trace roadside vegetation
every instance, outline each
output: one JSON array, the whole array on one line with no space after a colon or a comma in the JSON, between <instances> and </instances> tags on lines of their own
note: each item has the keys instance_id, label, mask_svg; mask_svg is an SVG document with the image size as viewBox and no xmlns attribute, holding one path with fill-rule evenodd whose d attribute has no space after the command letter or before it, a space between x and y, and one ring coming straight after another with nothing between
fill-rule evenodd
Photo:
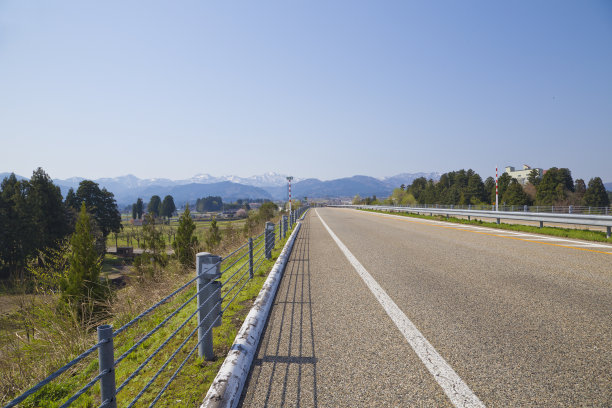
<instances>
[{"instance_id":1,"label":"roadside vegetation","mask_svg":"<svg viewBox=\"0 0 612 408\"><path fill-rule=\"evenodd\" d=\"M504 172L498 179L499 205L516 206L531 205L542 206L609 207L612 196L612 192L607 192L600 177L592 177L588 183L581 179L573 180L570 169L552 167L544 172L542 177L535 168L530 174L524 186ZM395 189L390 197L380 200L376 196L362 198L358 196L354 197L353 204L374 205L378 204L397 205L431 204L452 205L491 205L495 203L495 178L489 177L483 181L480 175L470 169L462 170L443 173L438 182L421 177L414 180L410 186L402 185Z\"/></svg>"},{"instance_id":2,"label":"roadside vegetation","mask_svg":"<svg viewBox=\"0 0 612 408\"><path fill-rule=\"evenodd\" d=\"M96 343L96 326L109 323L118 328L192 278L195 272L195 254L202 250L224 256L245 243L247 238L262 233L266 221L277 222L282 213L274 203L263 203L258 210L246 210L242 220L194 222L187 207L176 221L169 221L176 210L171 196L145 204L140 198L133 208L133 218L146 217L146 222L140 226L127 226L128 220L122 220L112 194L85 179L76 191L70 190L63 201L59 190L42 169L38 169L30 180L17 180L13 175L2 182L0 193L0 248L0 401L3 405ZM216 361L208 362L194 358L165 393L164 398L170 405L191 406L202 399L234 337L284 243L278 241L272 259L263 262L259 271L223 315L223 326L214 329ZM97 358L90 356L21 404L25 407L53 407L75 392L98 372ZM181 304L195 293L195 287L191 287L163 305L149 316L115 339L115 357L125 351ZM194 301L117 367L117 384L137 368L144 357L161 344L196 307ZM195 324L194 318L173 341L119 394L120 401L130 401L176 347ZM137 236L125 236L126 245L135 242L144 251L133 259L105 253L106 245L113 240L121 246L120 235L127 228L139 229ZM75 406L99 406L99 384L79 398ZM159 378L143 396L138 405L152 401L162 385ZM177 364L172 363L162 378L167 379ZM179 362L188 351L180 351L176 358Z\"/></svg>"},{"instance_id":3,"label":"roadside vegetation","mask_svg":"<svg viewBox=\"0 0 612 408\"><path fill-rule=\"evenodd\" d=\"M436 215L432 216L402 212L394 212L378 210L364 209L360 209L363 211L396 215L414 218L429 219L433 220L450 222L454 223L475 225L492 228L534 233L562 237L601 242L612 243L612 238L608 239L604 231L597 231L580 229L545 226L541 228L534 226L518 224L513 224L489 222L478 220L468 220L463 218L451 217L447 217L440 215Z\"/></svg>"}]
</instances>

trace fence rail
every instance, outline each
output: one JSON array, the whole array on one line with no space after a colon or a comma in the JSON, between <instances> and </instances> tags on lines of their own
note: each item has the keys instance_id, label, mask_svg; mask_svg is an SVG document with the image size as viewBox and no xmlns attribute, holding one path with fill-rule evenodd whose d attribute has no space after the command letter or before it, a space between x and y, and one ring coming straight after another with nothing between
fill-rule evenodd
<instances>
[{"instance_id":1,"label":"fence rail","mask_svg":"<svg viewBox=\"0 0 612 408\"><path fill-rule=\"evenodd\" d=\"M446 215L447 217L451 215L459 216L483 218L493 218L499 224L501 219L523 220L530 221L539 222L540 229L546 223L569 224L573 224L606 227L606 232L607 238L611 238L612 222L612 215L593 214L577 213L572 212L566 213L548 212L530 212L528 206L523 206L522 211L502 211L471 209L459 209L454 206L442 207L444 206L424 206L420 207L412 206L379 206L357 205L340 205L335 207L339 207L369 209L393 212L404 212L409 213Z\"/></svg>"},{"instance_id":2,"label":"fence rail","mask_svg":"<svg viewBox=\"0 0 612 408\"><path fill-rule=\"evenodd\" d=\"M196 275L186 283L118 329L113 331L112 325L104 325L97 327L98 342L80 355L7 404L4 408L14 407L39 391L44 387L97 350L99 373L59 406L68 407L97 383L100 385L100 407L111 408L117 407L117 397L133 379L142 374L149 363L196 317L196 324L179 345L132 400L125 405L132 408L152 385L171 365L178 354L197 333L197 342L188 352L149 405L154 406L159 402L165 392L193 355L197 348L199 356L209 360L214 360L212 329L220 325L223 314L230 306L267 259L271 258L275 244L284 238L307 208L303 207L287 216L283 216L276 225L268 221L263 233L253 238L224 258L204 252L196 255ZM114 339L127 331L143 319L195 284L196 292L171 312L158 324L118 357L114 357ZM153 351L117 386L115 377L116 367L129 356L141 349L144 343L194 301L198 303L194 311Z\"/></svg>"}]
</instances>

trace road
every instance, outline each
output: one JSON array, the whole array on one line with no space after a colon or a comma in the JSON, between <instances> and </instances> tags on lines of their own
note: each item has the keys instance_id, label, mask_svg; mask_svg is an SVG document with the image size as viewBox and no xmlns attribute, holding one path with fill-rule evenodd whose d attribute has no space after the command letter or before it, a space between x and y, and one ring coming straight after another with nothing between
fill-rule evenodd
<instances>
[{"instance_id":1,"label":"road","mask_svg":"<svg viewBox=\"0 0 612 408\"><path fill-rule=\"evenodd\" d=\"M273 406L332 407L382 406L387 407L421 406L426 407L478 406L497 407L540 406L612 406L612 246L408 218L341 209L321 208L309 212L296 242L243 394L243 407Z\"/></svg>"}]
</instances>

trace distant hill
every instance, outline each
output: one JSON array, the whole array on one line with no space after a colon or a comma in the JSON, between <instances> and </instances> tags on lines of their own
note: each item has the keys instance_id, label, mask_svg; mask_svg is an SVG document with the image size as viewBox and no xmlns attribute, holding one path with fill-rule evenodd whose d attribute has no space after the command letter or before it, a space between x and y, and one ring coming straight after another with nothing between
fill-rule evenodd
<instances>
[{"instance_id":1,"label":"distant hill","mask_svg":"<svg viewBox=\"0 0 612 408\"><path fill-rule=\"evenodd\" d=\"M292 187L292 197L301 198L305 196L311 198L325 198L352 197L357 194L361 196L369 196L376 195L379 197L385 197L391 194L393 188L388 184L378 179L368 176L358 175L356 176L326 181L322 181L317 179L307 179L294 184Z\"/></svg>"},{"instance_id":2,"label":"distant hill","mask_svg":"<svg viewBox=\"0 0 612 408\"><path fill-rule=\"evenodd\" d=\"M243 198L283 200L287 199L287 184L285 175L270 172L261 175L244 178L233 176L214 177L208 174L199 174L189 179L178 180L162 179L141 179L133 175L128 175L112 178L104 178L93 180L102 187L113 193L120 207L132 204L140 197L146 202L153 195L158 195L162 198L168 194L173 196L178 206L186 202L193 202L198 198L213 195L221 196L225 202ZM358 194L363 197L375 195L379 197L387 197L393 190L402 184L409 185L418 177L439 180L439 173L404 173L382 179L361 175L324 181L317 179L294 179L292 186L292 196L298 199L305 196L311 198L329 198L352 197ZM67 179L55 179L54 183L60 187L64 197L70 188L76 189L84 177L74 177ZM10 175L10 173L0 173L0 180ZM16 176L21 179L25 177Z\"/></svg>"},{"instance_id":3,"label":"distant hill","mask_svg":"<svg viewBox=\"0 0 612 408\"><path fill-rule=\"evenodd\" d=\"M423 177L428 180L431 179L437 182L440 178L440 173L434 172L428 173L424 173L405 173L399 174L395 176L385 178L383 181L387 184L396 188L403 184L407 186L413 183L414 180L418 178Z\"/></svg>"},{"instance_id":4,"label":"distant hill","mask_svg":"<svg viewBox=\"0 0 612 408\"><path fill-rule=\"evenodd\" d=\"M7 172L3 172L5 173L0 173L0 183L6 178L10 176L13 173ZM30 179L16 174L15 177L16 175L17 180L28 180Z\"/></svg>"},{"instance_id":5,"label":"distant hill","mask_svg":"<svg viewBox=\"0 0 612 408\"><path fill-rule=\"evenodd\" d=\"M229 202L244 198L255 199L272 199L272 196L266 191L258 187L244 185L226 181L208 184L194 183L172 187L156 186L151 186L142 191L138 196L134 195L131 202L135 202L140 195L146 201L153 195L159 195L162 199L166 195L172 195L177 205L188 202L193 203L199 198L210 196L221 196L224 201Z\"/></svg>"},{"instance_id":6,"label":"distant hill","mask_svg":"<svg viewBox=\"0 0 612 408\"><path fill-rule=\"evenodd\" d=\"M223 200L228 202L246 198L255 199L272 199L272 196L265 190L261 188L234 183L227 181L206 184L198 183L192 183L181 185L167 185L169 184L130 186L114 182L110 183L101 180L95 180L98 184L114 194L117 202L121 207L135 202L140 197L146 202L154 195L159 195L162 199L167 195L172 195L177 205L182 205L187 202L194 202L199 198L210 196L221 196ZM78 188L78 182L76 186L64 184L60 181L55 183L60 186L63 196L65 196L69 188Z\"/></svg>"}]
</instances>

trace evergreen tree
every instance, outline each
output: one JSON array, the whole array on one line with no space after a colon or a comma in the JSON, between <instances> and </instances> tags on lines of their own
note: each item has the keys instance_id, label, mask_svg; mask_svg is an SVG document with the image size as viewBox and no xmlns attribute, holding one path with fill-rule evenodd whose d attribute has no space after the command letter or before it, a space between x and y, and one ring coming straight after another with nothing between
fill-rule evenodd
<instances>
[{"instance_id":1,"label":"evergreen tree","mask_svg":"<svg viewBox=\"0 0 612 408\"><path fill-rule=\"evenodd\" d=\"M144 207L143 200L140 198L138 198L136 204L136 211L137 217L138 219L142 219L142 216L144 211Z\"/></svg>"},{"instance_id":2,"label":"evergreen tree","mask_svg":"<svg viewBox=\"0 0 612 408\"><path fill-rule=\"evenodd\" d=\"M487 199L483 200L487 204L491 204L495 202L495 179L490 176L485 180L484 185L485 197L487 197Z\"/></svg>"},{"instance_id":3,"label":"evergreen tree","mask_svg":"<svg viewBox=\"0 0 612 408\"><path fill-rule=\"evenodd\" d=\"M170 195L166 195L161 205L161 216L165 217L169 219L176 210L176 208L173 197Z\"/></svg>"},{"instance_id":4,"label":"evergreen tree","mask_svg":"<svg viewBox=\"0 0 612 408\"><path fill-rule=\"evenodd\" d=\"M89 180L83 180L80 183L75 195L75 199L73 204L78 205L79 208L74 208L78 211L82 203L85 203L87 210L96 222L97 226L102 234L102 238L105 242L107 236L112 232L120 232L122 228L121 217L113 194L104 188L100 189L98 184Z\"/></svg>"},{"instance_id":5,"label":"evergreen tree","mask_svg":"<svg viewBox=\"0 0 612 408\"><path fill-rule=\"evenodd\" d=\"M165 242L162 231L156 227L155 218L150 214L146 214L142 231L143 248L145 252L139 256L136 266L149 272L151 275L161 271L161 268L167 265L168 257L166 253L166 249Z\"/></svg>"},{"instance_id":6,"label":"evergreen tree","mask_svg":"<svg viewBox=\"0 0 612 408\"><path fill-rule=\"evenodd\" d=\"M186 266L193 266L195 261L195 249L198 243L197 237L193 235L196 228L195 224L190 215L189 205L187 203L185 210L179 218L179 223L175 239L173 245L174 252L180 263Z\"/></svg>"},{"instance_id":7,"label":"evergreen tree","mask_svg":"<svg viewBox=\"0 0 612 408\"><path fill-rule=\"evenodd\" d=\"M418 202L422 203L421 199L421 195L424 191L426 188L428 183L425 177L420 177L416 179L415 179L411 185L407 187L407 191L414 196L414 197Z\"/></svg>"},{"instance_id":8,"label":"evergreen tree","mask_svg":"<svg viewBox=\"0 0 612 408\"><path fill-rule=\"evenodd\" d=\"M487 197L485 193L485 189L484 184L481 178L477 173L474 173L469 176L467 186L465 192L465 201L469 204L480 204L487 201Z\"/></svg>"},{"instance_id":9,"label":"evergreen tree","mask_svg":"<svg viewBox=\"0 0 612 408\"><path fill-rule=\"evenodd\" d=\"M559 169L555 167L551 167L544 175L537 188L536 197L536 203L539 205L553 205L558 202L562 202L566 199L570 192L574 192L574 185L570 170L566 168Z\"/></svg>"},{"instance_id":10,"label":"evergreen tree","mask_svg":"<svg viewBox=\"0 0 612 408\"><path fill-rule=\"evenodd\" d=\"M498 192L499 204L500 204L504 203L502 199L506 191L512 180L512 177L507 173L503 173L498 179ZM495 200L495 189L493 189L492 196L492 201L494 204Z\"/></svg>"},{"instance_id":11,"label":"evergreen tree","mask_svg":"<svg viewBox=\"0 0 612 408\"><path fill-rule=\"evenodd\" d=\"M154 217L158 217L160 215L161 205L161 198L157 195L153 195L150 200L147 206L147 212Z\"/></svg>"},{"instance_id":12,"label":"evergreen tree","mask_svg":"<svg viewBox=\"0 0 612 408\"><path fill-rule=\"evenodd\" d=\"M503 202L507 205L529 205L530 201L529 197L525 192L522 186L516 179L512 179L503 196L502 202Z\"/></svg>"},{"instance_id":13,"label":"evergreen tree","mask_svg":"<svg viewBox=\"0 0 612 408\"><path fill-rule=\"evenodd\" d=\"M33 238L35 247L39 249L45 248L57 247L58 241L66 237L69 232L69 228L68 217L63 202L61 192L59 187L54 185L50 177L46 174L42 168L38 168L30 179L27 197L27 204L35 231Z\"/></svg>"},{"instance_id":14,"label":"evergreen tree","mask_svg":"<svg viewBox=\"0 0 612 408\"><path fill-rule=\"evenodd\" d=\"M534 169L529 173L528 178L528 182L534 186L538 186L541 180L540 175L538 170Z\"/></svg>"},{"instance_id":15,"label":"evergreen tree","mask_svg":"<svg viewBox=\"0 0 612 408\"><path fill-rule=\"evenodd\" d=\"M419 197L419 204L435 204L438 200L438 196L436 188L434 183L432 179L428 180L425 188Z\"/></svg>"},{"instance_id":16,"label":"evergreen tree","mask_svg":"<svg viewBox=\"0 0 612 408\"><path fill-rule=\"evenodd\" d=\"M585 183L583 179L576 179L575 183L574 200L575 205L583 205L584 201L584 196L586 192L586 187Z\"/></svg>"},{"instance_id":17,"label":"evergreen tree","mask_svg":"<svg viewBox=\"0 0 612 408\"><path fill-rule=\"evenodd\" d=\"M73 188L70 188L67 193L65 200L65 206L76 210L80 207L80 204L78 199Z\"/></svg>"},{"instance_id":18,"label":"evergreen tree","mask_svg":"<svg viewBox=\"0 0 612 408\"><path fill-rule=\"evenodd\" d=\"M2 181L1 187L2 205L0 208L0 217L2 224L0 234L0 276L4 278L22 272L28 257L34 254L36 249L33 237L35 229L30 217L27 199L28 181L18 181L14 173Z\"/></svg>"},{"instance_id":19,"label":"evergreen tree","mask_svg":"<svg viewBox=\"0 0 612 408\"><path fill-rule=\"evenodd\" d=\"M218 246L222 239L220 231L218 227L217 222L215 217L213 217L208 231L205 238L205 243L206 247L209 252L213 252L216 247Z\"/></svg>"},{"instance_id":20,"label":"evergreen tree","mask_svg":"<svg viewBox=\"0 0 612 408\"><path fill-rule=\"evenodd\" d=\"M600 177L597 177L590 179L589 183L584 195L584 202L586 206L597 207L606 207L610 205L610 201L604 185Z\"/></svg>"},{"instance_id":21,"label":"evergreen tree","mask_svg":"<svg viewBox=\"0 0 612 408\"><path fill-rule=\"evenodd\" d=\"M87 211L85 203L82 203L78 217L75 230L71 238L71 253L69 259L70 266L66 277L61 284L61 301L72 308L82 318L98 309L105 297L104 287L99 283L99 277L101 270L101 259L95 247L95 241L92 231L92 220Z\"/></svg>"}]
</instances>

